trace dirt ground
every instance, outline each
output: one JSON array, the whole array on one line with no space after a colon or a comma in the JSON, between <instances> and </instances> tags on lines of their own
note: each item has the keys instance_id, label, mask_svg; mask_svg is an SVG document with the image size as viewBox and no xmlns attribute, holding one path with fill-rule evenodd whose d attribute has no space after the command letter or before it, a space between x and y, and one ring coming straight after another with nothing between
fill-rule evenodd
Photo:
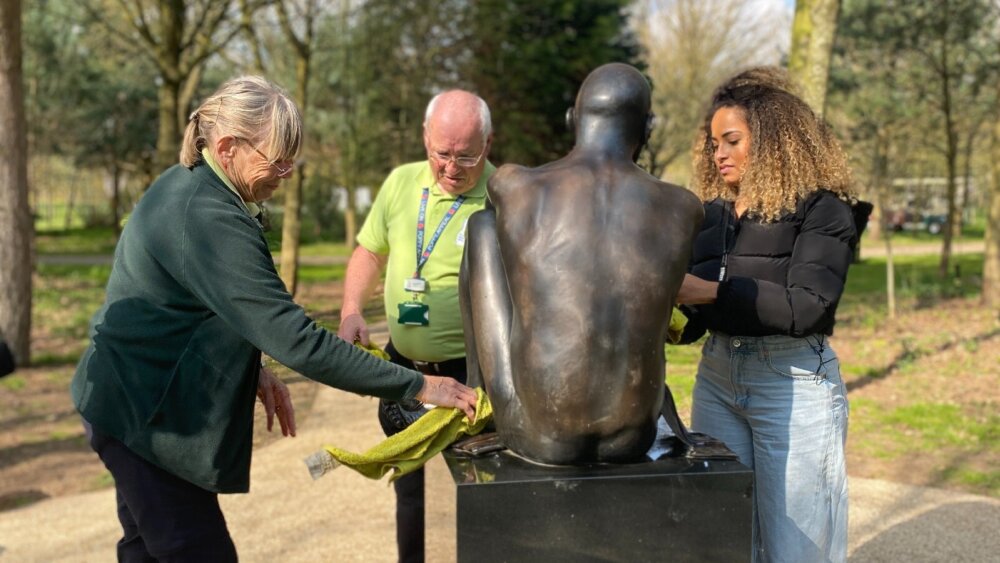
<instances>
[{"instance_id":1,"label":"dirt ground","mask_svg":"<svg viewBox=\"0 0 1000 563\"><path fill-rule=\"evenodd\" d=\"M996 415L1000 398L1000 321L996 311L985 310L972 300L953 300L902 313L898 319L888 322L858 317L840 320L833 343L845 367L865 366L861 373L847 378L852 410L852 425L848 448L850 475L990 495L989 485L963 483L947 479L958 455L966 465L988 473L1000 465L993 444L997 441ZM0 382L0 511L25 506L43 499L109 487L112 480L95 454L87 447L79 419L66 392L75 366L65 364L21 370L17 373L18 383ZM854 405L872 405L884 411L919 402L954 404L962 412L993 425L990 442L977 450L922 449L904 459L882 453L855 423ZM306 285L301 296L319 320L330 323L336 318L341 289L338 284ZM318 385L300 376L279 369L291 389L298 413L308 413ZM37 353L65 355L66 339L36 327ZM277 438L264 431L264 417L259 403L255 439L258 448ZM884 444L889 452L894 444Z\"/></svg>"}]
</instances>

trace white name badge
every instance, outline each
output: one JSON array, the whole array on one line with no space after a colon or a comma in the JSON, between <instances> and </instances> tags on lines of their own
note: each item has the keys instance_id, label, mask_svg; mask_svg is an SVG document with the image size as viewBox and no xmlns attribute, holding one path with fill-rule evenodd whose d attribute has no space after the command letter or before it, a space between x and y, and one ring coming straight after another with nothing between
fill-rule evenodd
<instances>
[{"instance_id":1,"label":"white name badge","mask_svg":"<svg viewBox=\"0 0 1000 563\"><path fill-rule=\"evenodd\" d=\"M420 293L425 292L427 288L427 284L425 279L420 278L407 278L404 282L404 290L406 291Z\"/></svg>"}]
</instances>

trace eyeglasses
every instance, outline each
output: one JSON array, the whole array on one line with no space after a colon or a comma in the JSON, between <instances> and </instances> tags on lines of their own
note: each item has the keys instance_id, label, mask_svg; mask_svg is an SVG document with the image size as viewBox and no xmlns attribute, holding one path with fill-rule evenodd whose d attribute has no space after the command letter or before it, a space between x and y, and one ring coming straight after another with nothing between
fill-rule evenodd
<instances>
[{"instance_id":1,"label":"eyeglasses","mask_svg":"<svg viewBox=\"0 0 1000 563\"><path fill-rule=\"evenodd\" d=\"M272 161L266 154L259 150L253 142L245 138L239 137L235 137L236 139L247 143L256 152L269 163L269 165L274 167L279 176L284 176L290 172L294 166L294 163L291 164L285 167L280 166L276 161Z\"/></svg>"},{"instance_id":2,"label":"eyeglasses","mask_svg":"<svg viewBox=\"0 0 1000 563\"><path fill-rule=\"evenodd\" d=\"M470 168L476 166L482 159L486 151L485 147L482 152L476 157L468 156L460 156L456 157L452 155L445 154L434 151L429 151L429 155L433 158L441 162L452 162L458 166L464 168Z\"/></svg>"}]
</instances>

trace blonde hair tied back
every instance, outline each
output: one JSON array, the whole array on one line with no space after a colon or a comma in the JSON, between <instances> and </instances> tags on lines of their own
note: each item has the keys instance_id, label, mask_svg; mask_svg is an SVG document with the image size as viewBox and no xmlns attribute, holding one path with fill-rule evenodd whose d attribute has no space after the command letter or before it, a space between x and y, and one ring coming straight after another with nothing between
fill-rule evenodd
<instances>
[{"instance_id":1,"label":"blonde hair tied back","mask_svg":"<svg viewBox=\"0 0 1000 563\"><path fill-rule=\"evenodd\" d=\"M301 116L295 104L280 87L259 76L241 76L227 81L190 114L185 130L179 157L180 163L189 169L202 160L201 150L219 138L228 135L249 140L273 161L293 159L298 155L301 146L303 131Z\"/></svg>"}]
</instances>

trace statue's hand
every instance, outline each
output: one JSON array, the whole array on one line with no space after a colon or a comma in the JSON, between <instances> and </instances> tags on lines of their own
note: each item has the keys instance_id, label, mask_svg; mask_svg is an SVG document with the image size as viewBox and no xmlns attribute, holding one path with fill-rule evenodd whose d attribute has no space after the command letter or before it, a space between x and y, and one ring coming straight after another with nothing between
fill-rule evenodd
<instances>
[{"instance_id":1,"label":"statue's hand","mask_svg":"<svg viewBox=\"0 0 1000 563\"><path fill-rule=\"evenodd\" d=\"M355 313L347 316L342 319L337 333L340 338L348 342L353 343L359 342L364 346L369 346L369 332L365 321L361 314Z\"/></svg>"}]
</instances>

